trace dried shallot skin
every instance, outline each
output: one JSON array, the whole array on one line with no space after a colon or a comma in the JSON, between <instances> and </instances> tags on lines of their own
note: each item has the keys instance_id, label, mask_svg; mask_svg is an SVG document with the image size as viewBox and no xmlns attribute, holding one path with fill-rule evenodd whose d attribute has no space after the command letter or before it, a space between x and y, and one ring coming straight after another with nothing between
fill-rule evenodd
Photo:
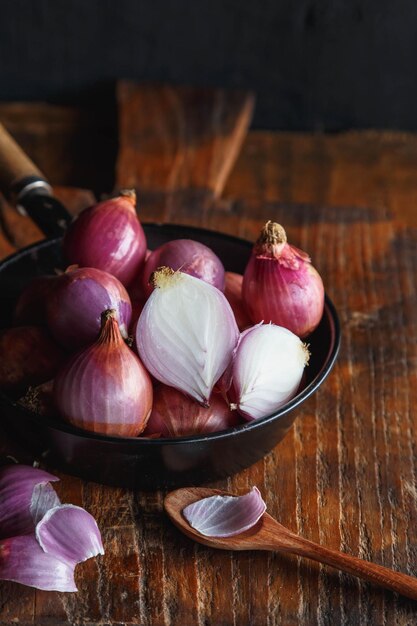
<instances>
[{"instance_id":1,"label":"dried shallot skin","mask_svg":"<svg viewBox=\"0 0 417 626\"><path fill-rule=\"evenodd\" d=\"M64 238L63 245L64 256L70 264L77 264L84 267L92 267L103 270L115 276L126 286L130 283L138 273L144 261L147 248L145 234L136 213L136 193L132 190L121 191L118 197L103 201L82 211L69 228Z\"/></svg>"},{"instance_id":2,"label":"dried shallot skin","mask_svg":"<svg viewBox=\"0 0 417 626\"><path fill-rule=\"evenodd\" d=\"M252 255L245 270L242 288L242 294L247 313L254 324L261 322L270 322L289 329L301 338L307 337L318 325L323 315L324 303L324 288L322 280L316 269L312 266L310 258L306 253L287 243L285 232L280 225L268 222L254 247Z\"/></svg>"},{"instance_id":3,"label":"dried shallot skin","mask_svg":"<svg viewBox=\"0 0 417 626\"><path fill-rule=\"evenodd\" d=\"M0 332L0 388L11 395L24 393L29 386L38 385L52 379L67 358L66 354L51 337L46 329L38 326L18 326L20 327L6 329Z\"/></svg>"},{"instance_id":4,"label":"dried shallot skin","mask_svg":"<svg viewBox=\"0 0 417 626\"><path fill-rule=\"evenodd\" d=\"M140 434L145 427L151 411L153 394L151 381L149 375L138 358L123 341L115 317L109 317L105 322L99 337L92 346L76 354L57 376L54 382L54 402L61 416L75 426L93 432L111 436L134 437Z\"/></svg>"},{"instance_id":5,"label":"dried shallot skin","mask_svg":"<svg viewBox=\"0 0 417 626\"><path fill-rule=\"evenodd\" d=\"M21 292L15 306L13 320L14 326L31 325L37 325L42 326L47 324L46 319L46 304L57 283L57 276L46 275L37 277L31 280Z\"/></svg>"}]
</instances>

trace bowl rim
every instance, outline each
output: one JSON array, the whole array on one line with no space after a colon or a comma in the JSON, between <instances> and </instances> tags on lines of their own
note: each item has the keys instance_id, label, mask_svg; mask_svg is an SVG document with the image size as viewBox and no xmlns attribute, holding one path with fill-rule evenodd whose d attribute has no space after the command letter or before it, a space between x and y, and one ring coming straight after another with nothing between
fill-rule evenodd
<instances>
[{"instance_id":1,"label":"bowl rim","mask_svg":"<svg viewBox=\"0 0 417 626\"><path fill-rule=\"evenodd\" d=\"M94 440L131 447L136 445L139 450L142 446L181 445L192 443L202 444L208 441L215 441L237 435L243 432L250 432L273 421L282 418L309 398L325 380L332 369L340 349L341 337L341 331L338 313L331 299L325 294L325 307L331 328L331 338L330 347L319 372L311 382L299 393L277 411L272 414L253 420L244 422L236 426L220 431L204 434L175 437L152 438L148 437L122 437L105 435L88 431L78 428L52 417L42 416L26 408L0 390L0 397L2 402L12 406L28 418L44 427L89 441ZM209 229L173 223L142 222L143 227L160 228L167 230L186 229L189 233L204 234L245 246L250 250L253 246L253 242L235 236ZM52 245L60 241L62 237L50 238L34 243L19 250L0 261L0 279L2 270L6 268L18 258Z\"/></svg>"}]
</instances>

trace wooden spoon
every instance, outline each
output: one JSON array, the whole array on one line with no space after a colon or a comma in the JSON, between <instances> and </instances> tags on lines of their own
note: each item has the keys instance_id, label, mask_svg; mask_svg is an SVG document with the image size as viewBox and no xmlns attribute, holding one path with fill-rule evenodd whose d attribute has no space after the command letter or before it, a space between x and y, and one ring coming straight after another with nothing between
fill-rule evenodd
<instances>
[{"instance_id":1,"label":"wooden spoon","mask_svg":"<svg viewBox=\"0 0 417 626\"><path fill-rule=\"evenodd\" d=\"M204 536L190 526L183 516L182 511L186 506L200 499L216 495L233 495L218 490L203 488L184 488L172 492L167 495L164 502L166 512L176 526L185 534L192 539L202 544L215 548L227 550L266 550L287 552L312 559L387 588L410 598L417 600L417 578L406 575L336 550L329 549L298 536L279 523L266 512L253 528L233 537L223 538Z\"/></svg>"}]
</instances>

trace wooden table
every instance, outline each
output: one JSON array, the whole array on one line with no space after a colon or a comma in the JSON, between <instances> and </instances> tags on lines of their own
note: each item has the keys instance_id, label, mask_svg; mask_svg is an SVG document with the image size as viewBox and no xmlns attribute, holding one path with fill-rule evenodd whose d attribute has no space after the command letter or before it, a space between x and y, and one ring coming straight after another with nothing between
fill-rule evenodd
<instances>
[{"instance_id":1,"label":"wooden table","mask_svg":"<svg viewBox=\"0 0 417 626\"><path fill-rule=\"evenodd\" d=\"M240 493L257 484L265 498L270 514L309 539L417 576L417 434L417 228L417 137L390 133L351 133L340 136L250 132L235 163L250 117L252 102L248 95L145 88L123 85L119 87L120 146L116 170L116 183L137 185L141 193L140 214L143 220L168 220L213 228L253 240L265 219L283 222L293 242L310 253L339 312L343 331L342 347L335 369L317 393L301 409L293 428L273 452L248 470L212 486ZM84 506L98 519L106 550L105 556L77 566L78 594L46 593L7 582L0 583L0 624L60 624L239 625L409 625L417 623L417 604L317 564L278 554L217 552L190 542L169 523L162 510L163 493L134 492L92 484L61 474L60 499ZM40 236L24 218L16 216L3 202L0 250L3 255ZM31 135L27 129L28 111L19 126L5 104L3 120L27 136L26 146L42 165L43 136L51 131L44 113ZM89 192L63 189L57 190L75 213L92 199ZM0 451L27 463L33 460L19 445L0 434ZM57 134L67 142L70 129ZM51 157L48 175L55 181ZM56 182L65 183L61 176L58 165ZM63 112L53 109L61 121Z\"/></svg>"}]
</instances>

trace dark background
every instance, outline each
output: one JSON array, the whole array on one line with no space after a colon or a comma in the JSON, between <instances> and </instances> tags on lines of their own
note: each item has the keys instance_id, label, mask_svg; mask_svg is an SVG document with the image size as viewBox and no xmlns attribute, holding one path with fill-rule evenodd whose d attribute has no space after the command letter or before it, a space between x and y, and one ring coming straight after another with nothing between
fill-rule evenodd
<instances>
[{"instance_id":1,"label":"dark background","mask_svg":"<svg viewBox=\"0 0 417 626\"><path fill-rule=\"evenodd\" d=\"M221 1L177 0L0 0L0 100L34 99L68 103L89 101L95 106L108 106L116 78L200 85L251 88L258 96L254 125L258 127L297 130L341 130L351 128L376 128L417 129L417 2L413 0L225 0Z\"/></svg>"}]
</instances>

